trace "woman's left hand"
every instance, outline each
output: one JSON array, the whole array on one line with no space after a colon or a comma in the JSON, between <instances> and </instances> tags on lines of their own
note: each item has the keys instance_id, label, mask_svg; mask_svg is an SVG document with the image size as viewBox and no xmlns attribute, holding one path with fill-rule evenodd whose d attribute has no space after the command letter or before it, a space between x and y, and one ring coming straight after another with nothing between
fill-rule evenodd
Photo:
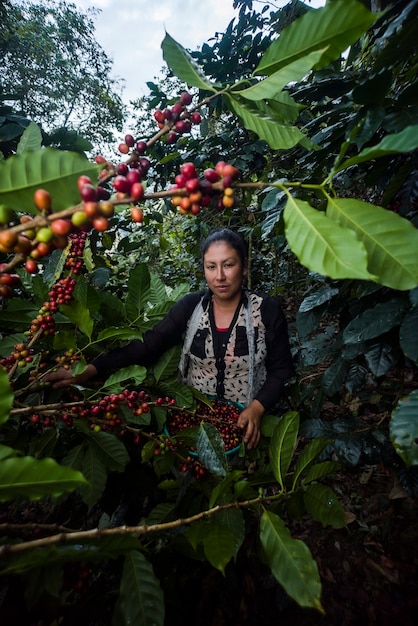
<instances>
[{"instance_id":1,"label":"woman's left hand","mask_svg":"<svg viewBox=\"0 0 418 626\"><path fill-rule=\"evenodd\" d=\"M260 438L260 427L262 415L264 414L264 408L261 403L254 399L251 404L242 411L237 421L237 425L244 430L244 441L249 450L258 445Z\"/></svg>"}]
</instances>

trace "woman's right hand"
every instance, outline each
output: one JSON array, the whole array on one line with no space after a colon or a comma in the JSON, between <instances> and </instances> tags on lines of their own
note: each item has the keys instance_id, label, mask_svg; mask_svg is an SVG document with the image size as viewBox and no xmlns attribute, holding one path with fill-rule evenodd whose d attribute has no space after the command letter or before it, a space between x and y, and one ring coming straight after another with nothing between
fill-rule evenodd
<instances>
[{"instance_id":1,"label":"woman's right hand","mask_svg":"<svg viewBox=\"0 0 418 626\"><path fill-rule=\"evenodd\" d=\"M97 371L93 364L89 364L83 372L75 376L72 374L71 370L63 367L60 368L55 371L49 373L45 378L45 382L50 383L53 389L58 389L67 387L70 385L83 385L91 378L97 375Z\"/></svg>"}]
</instances>

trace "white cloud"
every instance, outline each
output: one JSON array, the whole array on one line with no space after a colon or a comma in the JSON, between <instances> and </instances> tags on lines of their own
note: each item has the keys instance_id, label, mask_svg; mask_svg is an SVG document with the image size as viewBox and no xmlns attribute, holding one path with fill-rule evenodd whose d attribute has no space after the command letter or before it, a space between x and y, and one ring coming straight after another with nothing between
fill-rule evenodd
<instances>
[{"instance_id":1,"label":"white cloud","mask_svg":"<svg viewBox=\"0 0 418 626\"><path fill-rule=\"evenodd\" d=\"M125 101L140 97L148 91L145 82L155 80L165 63L162 56L161 45L166 31L185 48L197 49L217 32L224 32L231 19L237 15L237 11L233 9L233 0L161 0L157 2L150 0L73 0L83 10L94 7L100 9L101 13L95 19L96 32L94 37L113 60L113 75L125 80L125 89L123 95ZM311 6L322 6L326 0L312 0ZM275 6L284 6L289 0L275 1Z\"/></svg>"}]
</instances>

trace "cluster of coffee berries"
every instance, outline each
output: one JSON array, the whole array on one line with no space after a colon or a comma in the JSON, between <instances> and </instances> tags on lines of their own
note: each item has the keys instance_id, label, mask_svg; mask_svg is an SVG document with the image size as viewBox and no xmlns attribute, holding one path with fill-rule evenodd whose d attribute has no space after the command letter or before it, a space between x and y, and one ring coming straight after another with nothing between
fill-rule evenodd
<instances>
[{"instance_id":1,"label":"cluster of coffee berries","mask_svg":"<svg viewBox=\"0 0 418 626\"><path fill-rule=\"evenodd\" d=\"M143 154L147 150L148 146L147 142L143 140L137 141L135 139L131 134L126 134L123 142L119 144L118 149L121 154L127 154L132 151L132 155L135 159L135 156Z\"/></svg>"},{"instance_id":2,"label":"cluster of coffee berries","mask_svg":"<svg viewBox=\"0 0 418 626\"><path fill-rule=\"evenodd\" d=\"M12 354L0 360L0 364L6 371L10 371L10 370L15 364L19 367L25 367L29 363L33 361L34 350L25 343L14 344L14 350Z\"/></svg>"},{"instance_id":3,"label":"cluster of coffee berries","mask_svg":"<svg viewBox=\"0 0 418 626\"><path fill-rule=\"evenodd\" d=\"M76 361L80 360L80 355L76 352L74 348L71 348L66 351L60 356L55 356L55 361L58 367L62 367L65 369L71 369L71 367Z\"/></svg>"},{"instance_id":4,"label":"cluster of coffee berries","mask_svg":"<svg viewBox=\"0 0 418 626\"><path fill-rule=\"evenodd\" d=\"M34 425L38 425L43 428L49 428L55 425L55 420L49 416L44 415L37 413L33 413L30 417L30 422Z\"/></svg>"},{"instance_id":5,"label":"cluster of coffee berries","mask_svg":"<svg viewBox=\"0 0 418 626\"><path fill-rule=\"evenodd\" d=\"M114 205L110 200L111 192L102 185L94 186L89 176L83 175L78 178L77 183L81 198L83 202L82 207L74 212L71 217L71 226L84 231L88 230L92 227L98 231L103 232L109 228L109 218L113 217L114 213Z\"/></svg>"},{"instance_id":6,"label":"cluster of coffee berries","mask_svg":"<svg viewBox=\"0 0 418 626\"><path fill-rule=\"evenodd\" d=\"M163 437L157 442L155 442L154 452L154 456L160 456L160 455L164 456L166 453L175 448L175 442L168 437Z\"/></svg>"},{"instance_id":7,"label":"cluster of coffee berries","mask_svg":"<svg viewBox=\"0 0 418 626\"><path fill-rule=\"evenodd\" d=\"M209 168L204 171L202 176L199 175L194 164L190 162L183 163L180 167L180 173L175 178L175 185L171 187L172 196L171 201L179 210L180 214L188 214L197 215L202 208L209 206L213 198L215 198L215 203L219 211L234 206L234 192L232 185L239 175L239 170L234 166L223 161L219 161L214 168Z\"/></svg>"},{"instance_id":8,"label":"cluster of coffee berries","mask_svg":"<svg viewBox=\"0 0 418 626\"><path fill-rule=\"evenodd\" d=\"M28 335L31 340L41 329L44 335L53 335L55 332L55 322L52 314L51 313L50 302L45 302L43 306L39 310L37 316L32 320Z\"/></svg>"},{"instance_id":9,"label":"cluster of coffee berries","mask_svg":"<svg viewBox=\"0 0 418 626\"><path fill-rule=\"evenodd\" d=\"M52 335L55 331L55 322L52 314L57 313L61 305L67 305L72 302L74 289L76 285L76 281L72 276L80 274L84 266L83 258L83 253L87 235L83 232L78 233L71 233L69 238L71 242L71 246L66 258L64 269L70 271L67 275L57 281L52 287L48 294L49 299L39 310L37 317L32 321L28 337L32 337L41 330L47 335Z\"/></svg>"},{"instance_id":10,"label":"cluster of coffee berries","mask_svg":"<svg viewBox=\"0 0 418 626\"><path fill-rule=\"evenodd\" d=\"M189 456L188 456L185 461L180 467L180 471L184 473L188 472L192 473L196 480L200 480L207 475L207 470L205 466L198 460Z\"/></svg>"},{"instance_id":11,"label":"cluster of coffee berries","mask_svg":"<svg viewBox=\"0 0 418 626\"><path fill-rule=\"evenodd\" d=\"M20 275L7 271L8 266L7 263L2 263L0 266L0 297L5 298L10 298L13 294L14 288L19 286L21 283Z\"/></svg>"},{"instance_id":12,"label":"cluster of coffee berries","mask_svg":"<svg viewBox=\"0 0 418 626\"><path fill-rule=\"evenodd\" d=\"M119 414L119 407L124 406L129 408L134 416L138 416L149 413L151 407L155 404L151 401L151 397L143 390L138 391L125 389L124 391L118 394L114 394L106 395L96 403L83 406L74 406L62 421L72 424L72 420L76 417L83 419L87 419L90 423L90 429L95 432L106 431L113 432L115 428L121 428L122 420ZM171 405L176 402L170 398L166 398L162 402L160 398L154 403L160 406L165 403ZM123 427L119 433L123 437L125 433ZM135 443L139 443L139 439Z\"/></svg>"},{"instance_id":13,"label":"cluster of coffee berries","mask_svg":"<svg viewBox=\"0 0 418 626\"><path fill-rule=\"evenodd\" d=\"M170 107L163 109L157 109L154 113L154 117L160 129L167 127L168 131L166 140L168 144L175 144L179 136L190 132L193 125L199 125L202 119L200 113L194 110L187 109L192 102L192 96L187 92L183 92L175 103Z\"/></svg>"},{"instance_id":14,"label":"cluster of coffee berries","mask_svg":"<svg viewBox=\"0 0 418 626\"><path fill-rule=\"evenodd\" d=\"M151 166L150 160L146 157L142 156L133 155L128 163L121 163L115 167L116 176L113 180L113 187L116 193L116 199L129 199L134 202L138 202L144 198L144 185L141 183L146 176Z\"/></svg>"},{"instance_id":15,"label":"cluster of coffee berries","mask_svg":"<svg viewBox=\"0 0 418 626\"><path fill-rule=\"evenodd\" d=\"M181 410L171 410L167 419L167 429L170 436L174 436L178 434L185 428L197 428L202 421L211 424L217 429L221 436L227 452L240 444L242 437L242 429L237 426L237 422L240 412L236 406L226 401L218 400L214 400L211 407L201 402L197 403L196 411L192 412Z\"/></svg>"}]
</instances>

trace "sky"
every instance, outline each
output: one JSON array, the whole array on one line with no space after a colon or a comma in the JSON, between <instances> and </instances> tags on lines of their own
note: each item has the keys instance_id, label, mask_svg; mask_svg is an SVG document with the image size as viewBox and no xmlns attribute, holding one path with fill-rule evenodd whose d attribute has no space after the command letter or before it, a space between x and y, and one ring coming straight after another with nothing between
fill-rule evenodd
<instances>
[{"instance_id":1,"label":"sky","mask_svg":"<svg viewBox=\"0 0 418 626\"><path fill-rule=\"evenodd\" d=\"M95 38L109 57L113 60L113 78L124 78L125 86L122 97L125 102L142 97L149 92L145 82L155 80L165 63L162 56L161 45L166 31L185 48L194 50L199 48L218 32L224 32L229 23L238 13L233 7L233 0L73 0L74 4L84 10L95 7L101 11L94 19L96 29ZM270 3L272 8L278 8L286 5L289 0L276 0ZM305 0L310 6L317 7L325 4L325 0Z\"/></svg>"}]
</instances>

